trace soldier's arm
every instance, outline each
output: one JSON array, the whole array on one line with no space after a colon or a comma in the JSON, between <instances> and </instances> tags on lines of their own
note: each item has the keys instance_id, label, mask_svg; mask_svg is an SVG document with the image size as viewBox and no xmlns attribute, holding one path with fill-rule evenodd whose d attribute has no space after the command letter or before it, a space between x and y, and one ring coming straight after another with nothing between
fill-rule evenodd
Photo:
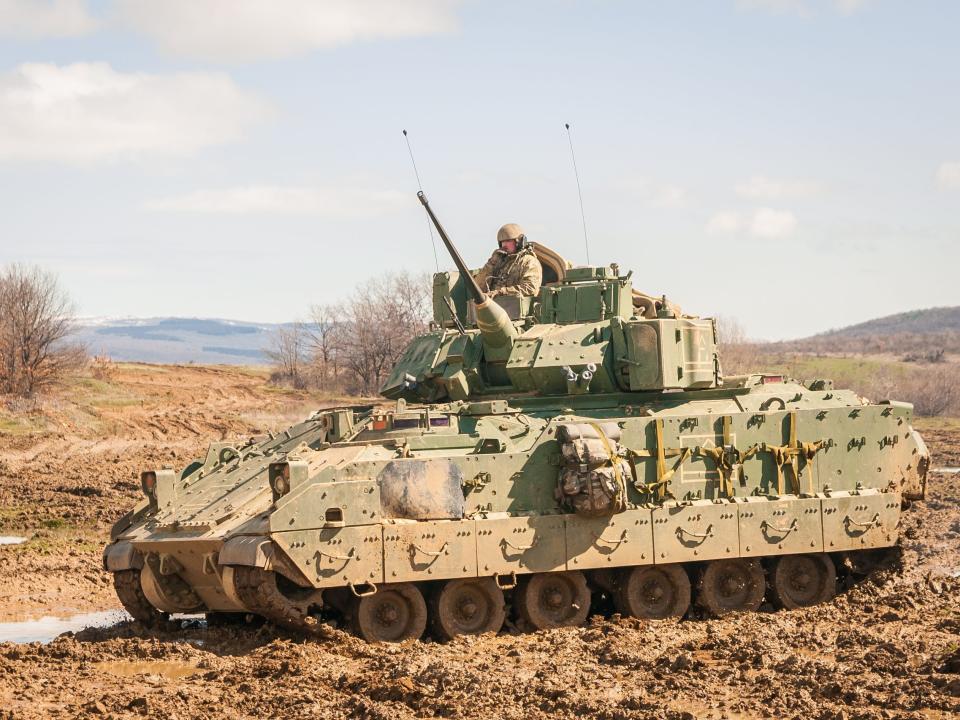
<instances>
[{"instance_id":1,"label":"soldier's arm","mask_svg":"<svg viewBox=\"0 0 960 720\"><path fill-rule=\"evenodd\" d=\"M488 283L491 276L494 272L497 265L498 256L496 252L494 252L483 267L478 272L475 276L475 280L481 289L486 292L488 291Z\"/></svg>"}]
</instances>

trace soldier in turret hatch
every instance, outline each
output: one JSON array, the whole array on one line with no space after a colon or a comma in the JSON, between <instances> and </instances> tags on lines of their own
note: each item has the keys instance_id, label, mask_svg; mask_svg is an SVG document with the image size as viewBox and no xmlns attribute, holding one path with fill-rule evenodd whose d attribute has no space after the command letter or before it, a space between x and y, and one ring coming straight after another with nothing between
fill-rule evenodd
<instances>
[{"instance_id":1,"label":"soldier in turret hatch","mask_svg":"<svg viewBox=\"0 0 960 720\"><path fill-rule=\"evenodd\" d=\"M529 244L521 227L516 224L510 223L502 226L497 235L498 248L476 276L477 283L491 298L503 295L528 296L536 295L539 291L542 283L542 267L533 249Z\"/></svg>"}]
</instances>

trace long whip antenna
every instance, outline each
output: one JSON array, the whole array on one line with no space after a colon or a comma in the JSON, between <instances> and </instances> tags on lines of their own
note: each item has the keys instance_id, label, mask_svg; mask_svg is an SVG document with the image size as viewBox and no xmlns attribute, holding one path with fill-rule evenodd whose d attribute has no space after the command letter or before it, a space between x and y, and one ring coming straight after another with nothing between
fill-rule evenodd
<instances>
[{"instance_id":1,"label":"long whip antenna","mask_svg":"<svg viewBox=\"0 0 960 720\"><path fill-rule=\"evenodd\" d=\"M407 130L403 129L402 131L411 161L420 193L422 194L423 190L422 185L413 153ZM433 253L437 272L439 272L439 264L435 240L433 234L433 230L429 215L425 215Z\"/></svg>"},{"instance_id":2,"label":"long whip antenna","mask_svg":"<svg viewBox=\"0 0 960 720\"><path fill-rule=\"evenodd\" d=\"M572 161L577 186L583 229L585 247L587 264L590 264L589 244L588 240L582 194L581 185L575 155L569 123L565 123L565 127L567 132Z\"/></svg>"}]
</instances>

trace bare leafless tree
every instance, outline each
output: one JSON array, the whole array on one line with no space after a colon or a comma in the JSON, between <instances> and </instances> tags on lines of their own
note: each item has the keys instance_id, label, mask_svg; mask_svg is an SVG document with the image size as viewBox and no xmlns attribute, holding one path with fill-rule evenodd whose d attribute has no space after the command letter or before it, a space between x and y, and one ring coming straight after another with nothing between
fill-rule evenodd
<instances>
[{"instance_id":1,"label":"bare leafless tree","mask_svg":"<svg viewBox=\"0 0 960 720\"><path fill-rule=\"evenodd\" d=\"M747 340L746 332L743 326L736 318L730 316L718 315L714 321L717 333L717 340L720 345L739 345L744 344Z\"/></svg>"},{"instance_id":2,"label":"bare leafless tree","mask_svg":"<svg viewBox=\"0 0 960 720\"><path fill-rule=\"evenodd\" d=\"M73 308L68 296L60 286L55 275L37 268L14 264L7 267L0 274L0 392L28 397L44 387L61 380L65 374L78 368L85 362L86 354L84 347L67 341L73 328Z\"/></svg>"},{"instance_id":3,"label":"bare leafless tree","mask_svg":"<svg viewBox=\"0 0 960 720\"><path fill-rule=\"evenodd\" d=\"M275 366L274 379L301 387L309 385L322 389L369 395L377 392L411 339L427 329L430 316L430 277L400 272L371 279L357 287L349 298L337 305L314 306L309 310L310 320L307 324L297 323L275 334L268 354Z\"/></svg>"},{"instance_id":4,"label":"bare leafless tree","mask_svg":"<svg viewBox=\"0 0 960 720\"><path fill-rule=\"evenodd\" d=\"M274 379L278 381L288 383L298 388L304 388L307 384L306 372L308 360L308 344L309 338L301 322L296 322L287 326L283 326L274 333L271 346L266 353L275 366Z\"/></svg>"},{"instance_id":5,"label":"bare leafless tree","mask_svg":"<svg viewBox=\"0 0 960 720\"><path fill-rule=\"evenodd\" d=\"M340 369L338 347L338 341L343 329L338 307L329 305L315 305L310 308L310 322L307 329L313 378L317 386L324 391L336 387L340 377Z\"/></svg>"},{"instance_id":6,"label":"bare leafless tree","mask_svg":"<svg viewBox=\"0 0 960 720\"><path fill-rule=\"evenodd\" d=\"M715 320L719 350L723 368L726 375L734 375L760 371L764 369L758 366L761 360L761 344L749 340L742 324L735 318L728 316L718 316Z\"/></svg>"},{"instance_id":7,"label":"bare leafless tree","mask_svg":"<svg viewBox=\"0 0 960 720\"><path fill-rule=\"evenodd\" d=\"M343 369L348 376L348 390L367 395L376 393L411 339L426 329L429 316L429 282L427 278L406 273L400 273L370 280L359 287L339 309L340 328L337 334L336 350Z\"/></svg>"}]
</instances>

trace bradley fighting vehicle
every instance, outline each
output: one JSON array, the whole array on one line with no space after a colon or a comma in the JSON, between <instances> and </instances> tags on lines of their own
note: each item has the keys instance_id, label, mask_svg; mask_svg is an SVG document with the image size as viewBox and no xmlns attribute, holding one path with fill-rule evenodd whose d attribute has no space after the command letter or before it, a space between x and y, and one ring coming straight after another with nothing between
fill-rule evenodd
<instances>
[{"instance_id":1,"label":"bradley fighting vehicle","mask_svg":"<svg viewBox=\"0 0 960 720\"><path fill-rule=\"evenodd\" d=\"M722 377L713 321L685 315L670 303L637 292L617 267L573 267L545 247L535 247L546 280L537 297L488 297L474 280L421 193L420 197L458 269L434 276L432 329L411 342L382 388L386 405L324 409L277 435L212 445L205 456L182 470L158 469L142 473L143 501L116 524L103 557L124 607L138 620L149 625L173 613L250 613L306 631L334 613L369 641L398 641L421 636L429 625L438 638L500 630L510 609L519 627L548 628L583 623L594 598L605 597L620 613L645 618L680 618L694 605L712 615L758 608L765 598L785 609L816 604L836 593L838 568L855 567L898 540L901 510L924 493L929 454L911 423L911 404L892 401L872 403L823 379L803 383L770 373Z\"/></svg>"}]
</instances>

